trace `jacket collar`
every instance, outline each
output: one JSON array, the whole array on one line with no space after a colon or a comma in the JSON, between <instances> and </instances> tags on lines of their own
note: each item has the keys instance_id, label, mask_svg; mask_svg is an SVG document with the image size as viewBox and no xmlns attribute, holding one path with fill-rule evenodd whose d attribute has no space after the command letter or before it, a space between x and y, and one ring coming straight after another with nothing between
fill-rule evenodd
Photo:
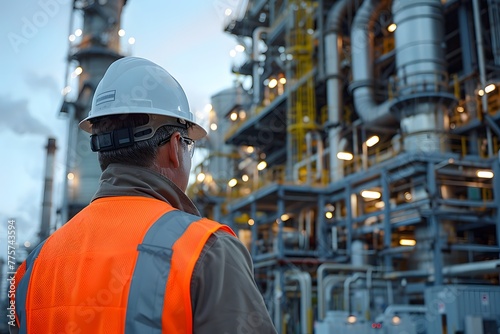
<instances>
[{"instance_id":1,"label":"jacket collar","mask_svg":"<svg viewBox=\"0 0 500 334\"><path fill-rule=\"evenodd\" d=\"M200 216L200 213L191 200L187 197L185 193L176 186L172 181L155 171L144 167L133 166L120 164L110 164L102 174L100 180L99 188L91 201L104 197L125 196L139 196L152 198L167 202L175 208L188 213Z\"/></svg>"}]
</instances>

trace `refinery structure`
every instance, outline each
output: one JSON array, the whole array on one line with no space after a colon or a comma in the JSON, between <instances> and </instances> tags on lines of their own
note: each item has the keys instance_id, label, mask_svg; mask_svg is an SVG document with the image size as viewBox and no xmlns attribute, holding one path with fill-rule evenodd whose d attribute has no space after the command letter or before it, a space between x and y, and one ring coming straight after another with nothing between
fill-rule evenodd
<instances>
[{"instance_id":1,"label":"refinery structure","mask_svg":"<svg viewBox=\"0 0 500 334\"><path fill-rule=\"evenodd\" d=\"M247 0L240 16L228 15L224 30L238 42L238 61L229 69L237 79L235 85L212 96L207 139L198 144L204 160L193 168L196 176L187 192L204 215L231 226L248 249L254 261L255 279L279 333L358 334L384 333L433 334L487 334L500 332L500 82L500 0ZM127 0L75 1L73 7L67 77L78 77L78 87L66 87L60 115L67 118L69 129L64 203L57 204L60 222L65 222L90 202L99 182L100 171L95 154L90 151L89 136L77 128L78 122L87 115L95 88L110 63L124 56L120 49L120 17ZM44 239L54 228L50 214L55 141L48 140L44 204L39 238ZM74 20L82 21L76 31Z\"/></svg>"},{"instance_id":2,"label":"refinery structure","mask_svg":"<svg viewBox=\"0 0 500 334\"><path fill-rule=\"evenodd\" d=\"M213 96L207 159L197 167L197 183L192 186L192 194L203 213L232 226L251 251L255 267L255 277L279 333L497 333L500 326L500 215L499 151L500 71L500 2L493 0L450 1L432 0L341 0L337 1L279 0L249 0L244 16L230 20L224 30L236 37L246 58L231 69L243 83Z\"/></svg>"}]
</instances>

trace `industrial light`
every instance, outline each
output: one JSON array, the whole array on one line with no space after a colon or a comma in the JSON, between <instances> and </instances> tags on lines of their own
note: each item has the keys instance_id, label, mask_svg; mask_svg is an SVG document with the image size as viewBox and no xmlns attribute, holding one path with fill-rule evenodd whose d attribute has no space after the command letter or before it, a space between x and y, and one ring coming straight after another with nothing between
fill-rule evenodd
<instances>
[{"instance_id":1,"label":"industrial light","mask_svg":"<svg viewBox=\"0 0 500 334\"><path fill-rule=\"evenodd\" d=\"M232 9L228 8L227 8L224 13L225 13L226 16L230 16L232 13Z\"/></svg>"},{"instance_id":2,"label":"industrial light","mask_svg":"<svg viewBox=\"0 0 500 334\"><path fill-rule=\"evenodd\" d=\"M76 67L71 75L72 78L76 78L78 76L83 72L83 68L79 66L77 67Z\"/></svg>"},{"instance_id":3,"label":"industrial light","mask_svg":"<svg viewBox=\"0 0 500 334\"><path fill-rule=\"evenodd\" d=\"M69 180L73 180L75 177L74 173L71 172L67 174L67 179Z\"/></svg>"},{"instance_id":4,"label":"industrial light","mask_svg":"<svg viewBox=\"0 0 500 334\"><path fill-rule=\"evenodd\" d=\"M347 317L347 321L349 324L353 324L356 323L357 319L356 316L352 315L351 315Z\"/></svg>"},{"instance_id":5,"label":"industrial light","mask_svg":"<svg viewBox=\"0 0 500 334\"><path fill-rule=\"evenodd\" d=\"M78 37L81 36L83 32L82 29L76 29L74 35Z\"/></svg>"},{"instance_id":6,"label":"industrial light","mask_svg":"<svg viewBox=\"0 0 500 334\"><path fill-rule=\"evenodd\" d=\"M377 202L374 204L375 207L380 209L385 207L385 202L381 201Z\"/></svg>"},{"instance_id":7,"label":"industrial light","mask_svg":"<svg viewBox=\"0 0 500 334\"><path fill-rule=\"evenodd\" d=\"M482 95L483 97L485 93L484 90L480 89L478 92L478 95L482 97Z\"/></svg>"},{"instance_id":8,"label":"industrial light","mask_svg":"<svg viewBox=\"0 0 500 334\"><path fill-rule=\"evenodd\" d=\"M74 34L71 34L68 38L70 42L71 42L75 41L76 37Z\"/></svg>"},{"instance_id":9,"label":"industrial light","mask_svg":"<svg viewBox=\"0 0 500 334\"><path fill-rule=\"evenodd\" d=\"M230 50L229 54L231 57L235 57L236 55L236 50L232 49L233 50Z\"/></svg>"},{"instance_id":10,"label":"industrial light","mask_svg":"<svg viewBox=\"0 0 500 334\"><path fill-rule=\"evenodd\" d=\"M283 77L279 79L280 84L284 85L285 83L286 85L286 79L287 78Z\"/></svg>"},{"instance_id":11,"label":"industrial light","mask_svg":"<svg viewBox=\"0 0 500 334\"><path fill-rule=\"evenodd\" d=\"M242 45L240 44L235 46L235 51L240 52L241 52L245 51L245 47Z\"/></svg>"},{"instance_id":12,"label":"industrial light","mask_svg":"<svg viewBox=\"0 0 500 334\"><path fill-rule=\"evenodd\" d=\"M399 244L402 246L415 246L416 244L416 240L412 239L400 239Z\"/></svg>"},{"instance_id":13,"label":"industrial light","mask_svg":"<svg viewBox=\"0 0 500 334\"><path fill-rule=\"evenodd\" d=\"M238 117L238 114L236 112L232 112L234 113L231 113L230 118L232 121L236 121Z\"/></svg>"},{"instance_id":14,"label":"industrial light","mask_svg":"<svg viewBox=\"0 0 500 334\"><path fill-rule=\"evenodd\" d=\"M270 80L268 85L269 89L270 87L271 89L276 87L278 83L278 81L274 78Z\"/></svg>"},{"instance_id":15,"label":"industrial light","mask_svg":"<svg viewBox=\"0 0 500 334\"><path fill-rule=\"evenodd\" d=\"M283 222L288 221L286 220L290 219L290 216L287 214L282 214L284 215L280 215L282 216L280 217Z\"/></svg>"},{"instance_id":16,"label":"industrial light","mask_svg":"<svg viewBox=\"0 0 500 334\"><path fill-rule=\"evenodd\" d=\"M404 195L405 200L407 201L411 201L412 199L412 194L409 192L405 192Z\"/></svg>"},{"instance_id":17,"label":"industrial light","mask_svg":"<svg viewBox=\"0 0 500 334\"><path fill-rule=\"evenodd\" d=\"M202 172L200 172L197 176L198 183L199 182L203 182L205 179L206 175Z\"/></svg>"},{"instance_id":18,"label":"industrial light","mask_svg":"<svg viewBox=\"0 0 500 334\"><path fill-rule=\"evenodd\" d=\"M476 175L481 178L492 178L494 177L494 173L490 170L477 170Z\"/></svg>"},{"instance_id":19,"label":"industrial light","mask_svg":"<svg viewBox=\"0 0 500 334\"><path fill-rule=\"evenodd\" d=\"M124 29L120 29L118 32L118 35L121 37L125 36L125 34L126 34Z\"/></svg>"},{"instance_id":20,"label":"industrial light","mask_svg":"<svg viewBox=\"0 0 500 334\"><path fill-rule=\"evenodd\" d=\"M375 135L371 137L366 141L366 145L369 147L371 147L378 143L380 139L377 135Z\"/></svg>"},{"instance_id":21,"label":"industrial light","mask_svg":"<svg viewBox=\"0 0 500 334\"><path fill-rule=\"evenodd\" d=\"M457 108L457 112L461 113L464 112L465 109L461 106L458 106Z\"/></svg>"},{"instance_id":22,"label":"industrial light","mask_svg":"<svg viewBox=\"0 0 500 334\"><path fill-rule=\"evenodd\" d=\"M28 248L32 245L31 244L29 241L25 241L24 244L25 247Z\"/></svg>"},{"instance_id":23,"label":"industrial light","mask_svg":"<svg viewBox=\"0 0 500 334\"><path fill-rule=\"evenodd\" d=\"M401 318L399 316L395 315L394 317L393 315L392 321L391 319L392 324L397 326L398 325L401 323Z\"/></svg>"},{"instance_id":24,"label":"industrial light","mask_svg":"<svg viewBox=\"0 0 500 334\"><path fill-rule=\"evenodd\" d=\"M204 108L205 112L210 112L213 108L211 104L206 104Z\"/></svg>"},{"instance_id":25,"label":"industrial light","mask_svg":"<svg viewBox=\"0 0 500 334\"><path fill-rule=\"evenodd\" d=\"M267 165L266 161L262 161L257 165L257 169L260 171L264 170L267 166Z\"/></svg>"},{"instance_id":26,"label":"industrial light","mask_svg":"<svg viewBox=\"0 0 500 334\"><path fill-rule=\"evenodd\" d=\"M333 213L329 211L325 213L325 217L328 219L331 219L333 217Z\"/></svg>"},{"instance_id":27,"label":"industrial light","mask_svg":"<svg viewBox=\"0 0 500 334\"><path fill-rule=\"evenodd\" d=\"M246 117L246 112L244 110L240 110L239 113L240 120L241 119L245 119Z\"/></svg>"},{"instance_id":28,"label":"industrial light","mask_svg":"<svg viewBox=\"0 0 500 334\"><path fill-rule=\"evenodd\" d=\"M228 182L228 186L232 188L237 185L238 181L234 178L232 179Z\"/></svg>"},{"instance_id":29,"label":"industrial light","mask_svg":"<svg viewBox=\"0 0 500 334\"><path fill-rule=\"evenodd\" d=\"M494 84L491 84L487 85L484 89L485 93L487 93L487 94L495 90L496 86Z\"/></svg>"},{"instance_id":30,"label":"industrial light","mask_svg":"<svg viewBox=\"0 0 500 334\"><path fill-rule=\"evenodd\" d=\"M395 23L391 23L393 24L390 24L387 28L388 31L392 33L393 32L397 29L397 25Z\"/></svg>"},{"instance_id":31,"label":"industrial light","mask_svg":"<svg viewBox=\"0 0 500 334\"><path fill-rule=\"evenodd\" d=\"M337 158L341 160L346 160L348 161L353 159L353 154L352 154L348 152L338 152L337 154Z\"/></svg>"},{"instance_id":32,"label":"industrial light","mask_svg":"<svg viewBox=\"0 0 500 334\"><path fill-rule=\"evenodd\" d=\"M217 128L217 124L213 123L210 125L210 129L213 131L216 131L218 127Z\"/></svg>"},{"instance_id":33,"label":"industrial light","mask_svg":"<svg viewBox=\"0 0 500 334\"><path fill-rule=\"evenodd\" d=\"M245 174L243 175L241 176L243 177L241 177L244 182L247 182L249 180L249 176Z\"/></svg>"},{"instance_id":34,"label":"industrial light","mask_svg":"<svg viewBox=\"0 0 500 334\"><path fill-rule=\"evenodd\" d=\"M134 37L130 37L128 40L128 43L131 45L135 44L136 41Z\"/></svg>"},{"instance_id":35,"label":"industrial light","mask_svg":"<svg viewBox=\"0 0 500 334\"><path fill-rule=\"evenodd\" d=\"M381 198L381 193L377 191L364 190L361 192L361 196L366 199L377 199Z\"/></svg>"},{"instance_id":36,"label":"industrial light","mask_svg":"<svg viewBox=\"0 0 500 334\"><path fill-rule=\"evenodd\" d=\"M62 92L62 96L63 94L64 96L71 92L72 88L69 86L65 86L67 87L63 88Z\"/></svg>"},{"instance_id":37,"label":"industrial light","mask_svg":"<svg viewBox=\"0 0 500 334\"><path fill-rule=\"evenodd\" d=\"M254 147L252 146L247 146L246 151L246 152L250 154L254 152Z\"/></svg>"},{"instance_id":38,"label":"industrial light","mask_svg":"<svg viewBox=\"0 0 500 334\"><path fill-rule=\"evenodd\" d=\"M75 75L77 75L77 76L81 74L83 72L83 68L79 66L77 67L76 67L74 71Z\"/></svg>"},{"instance_id":39,"label":"industrial light","mask_svg":"<svg viewBox=\"0 0 500 334\"><path fill-rule=\"evenodd\" d=\"M251 226L253 226L255 222L253 219L249 219L248 221L248 225Z\"/></svg>"}]
</instances>

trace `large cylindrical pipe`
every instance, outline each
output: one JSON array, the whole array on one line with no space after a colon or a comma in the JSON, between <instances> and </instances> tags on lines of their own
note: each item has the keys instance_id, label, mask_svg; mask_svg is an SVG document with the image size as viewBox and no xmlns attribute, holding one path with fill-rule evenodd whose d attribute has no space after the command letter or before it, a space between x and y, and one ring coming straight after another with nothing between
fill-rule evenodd
<instances>
[{"instance_id":1,"label":"large cylindrical pipe","mask_svg":"<svg viewBox=\"0 0 500 334\"><path fill-rule=\"evenodd\" d=\"M362 5L358 10L354 19L351 32L351 43L352 65L353 82L351 83L350 88L354 96L354 102L356 111L362 120L366 123L380 125L389 123L394 121L394 117L390 114L390 100L378 105L375 99L374 88L374 74L373 70L374 58L374 38L372 30L373 23L379 12L382 2L377 0L365 0Z\"/></svg>"},{"instance_id":2,"label":"large cylindrical pipe","mask_svg":"<svg viewBox=\"0 0 500 334\"><path fill-rule=\"evenodd\" d=\"M330 181L333 182L343 178L343 170L338 168L339 162L336 155L339 151L340 131L341 133L340 122L342 115L343 95L342 91L343 85L343 79L341 75L340 56L342 49L342 45L341 24L349 7L355 2L348 0L341 0L335 4L328 13L325 36L324 40L325 46L325 73L327 78L326 85L329 130L328 136L330 151Z\"/></svg>"}]
</instances>

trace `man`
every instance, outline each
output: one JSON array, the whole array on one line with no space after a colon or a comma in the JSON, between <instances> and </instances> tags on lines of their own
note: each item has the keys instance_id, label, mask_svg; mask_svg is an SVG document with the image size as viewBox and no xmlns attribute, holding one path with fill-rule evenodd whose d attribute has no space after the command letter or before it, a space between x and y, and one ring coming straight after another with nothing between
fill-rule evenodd
<instances>
[{"instance_id":1,"label":"man","mask_svg":"<svg viewBox=\"0 0 500 334\"><path fill-rule=\"evenodd\" d=\"M195 122L183 90L176 80L164 69L146 59L127 57L113 63L97 87L89 116L79 124L82 129L91 133L91 149L97 151L102 172L99 188L90 204L36 248L20 267L16 275L16 321L21 333L276 333L253 278L251 257L229 227L199 216L199 212L185 194L195 142L206 135L206 131Z\"/></svg>"}]
</instances>

